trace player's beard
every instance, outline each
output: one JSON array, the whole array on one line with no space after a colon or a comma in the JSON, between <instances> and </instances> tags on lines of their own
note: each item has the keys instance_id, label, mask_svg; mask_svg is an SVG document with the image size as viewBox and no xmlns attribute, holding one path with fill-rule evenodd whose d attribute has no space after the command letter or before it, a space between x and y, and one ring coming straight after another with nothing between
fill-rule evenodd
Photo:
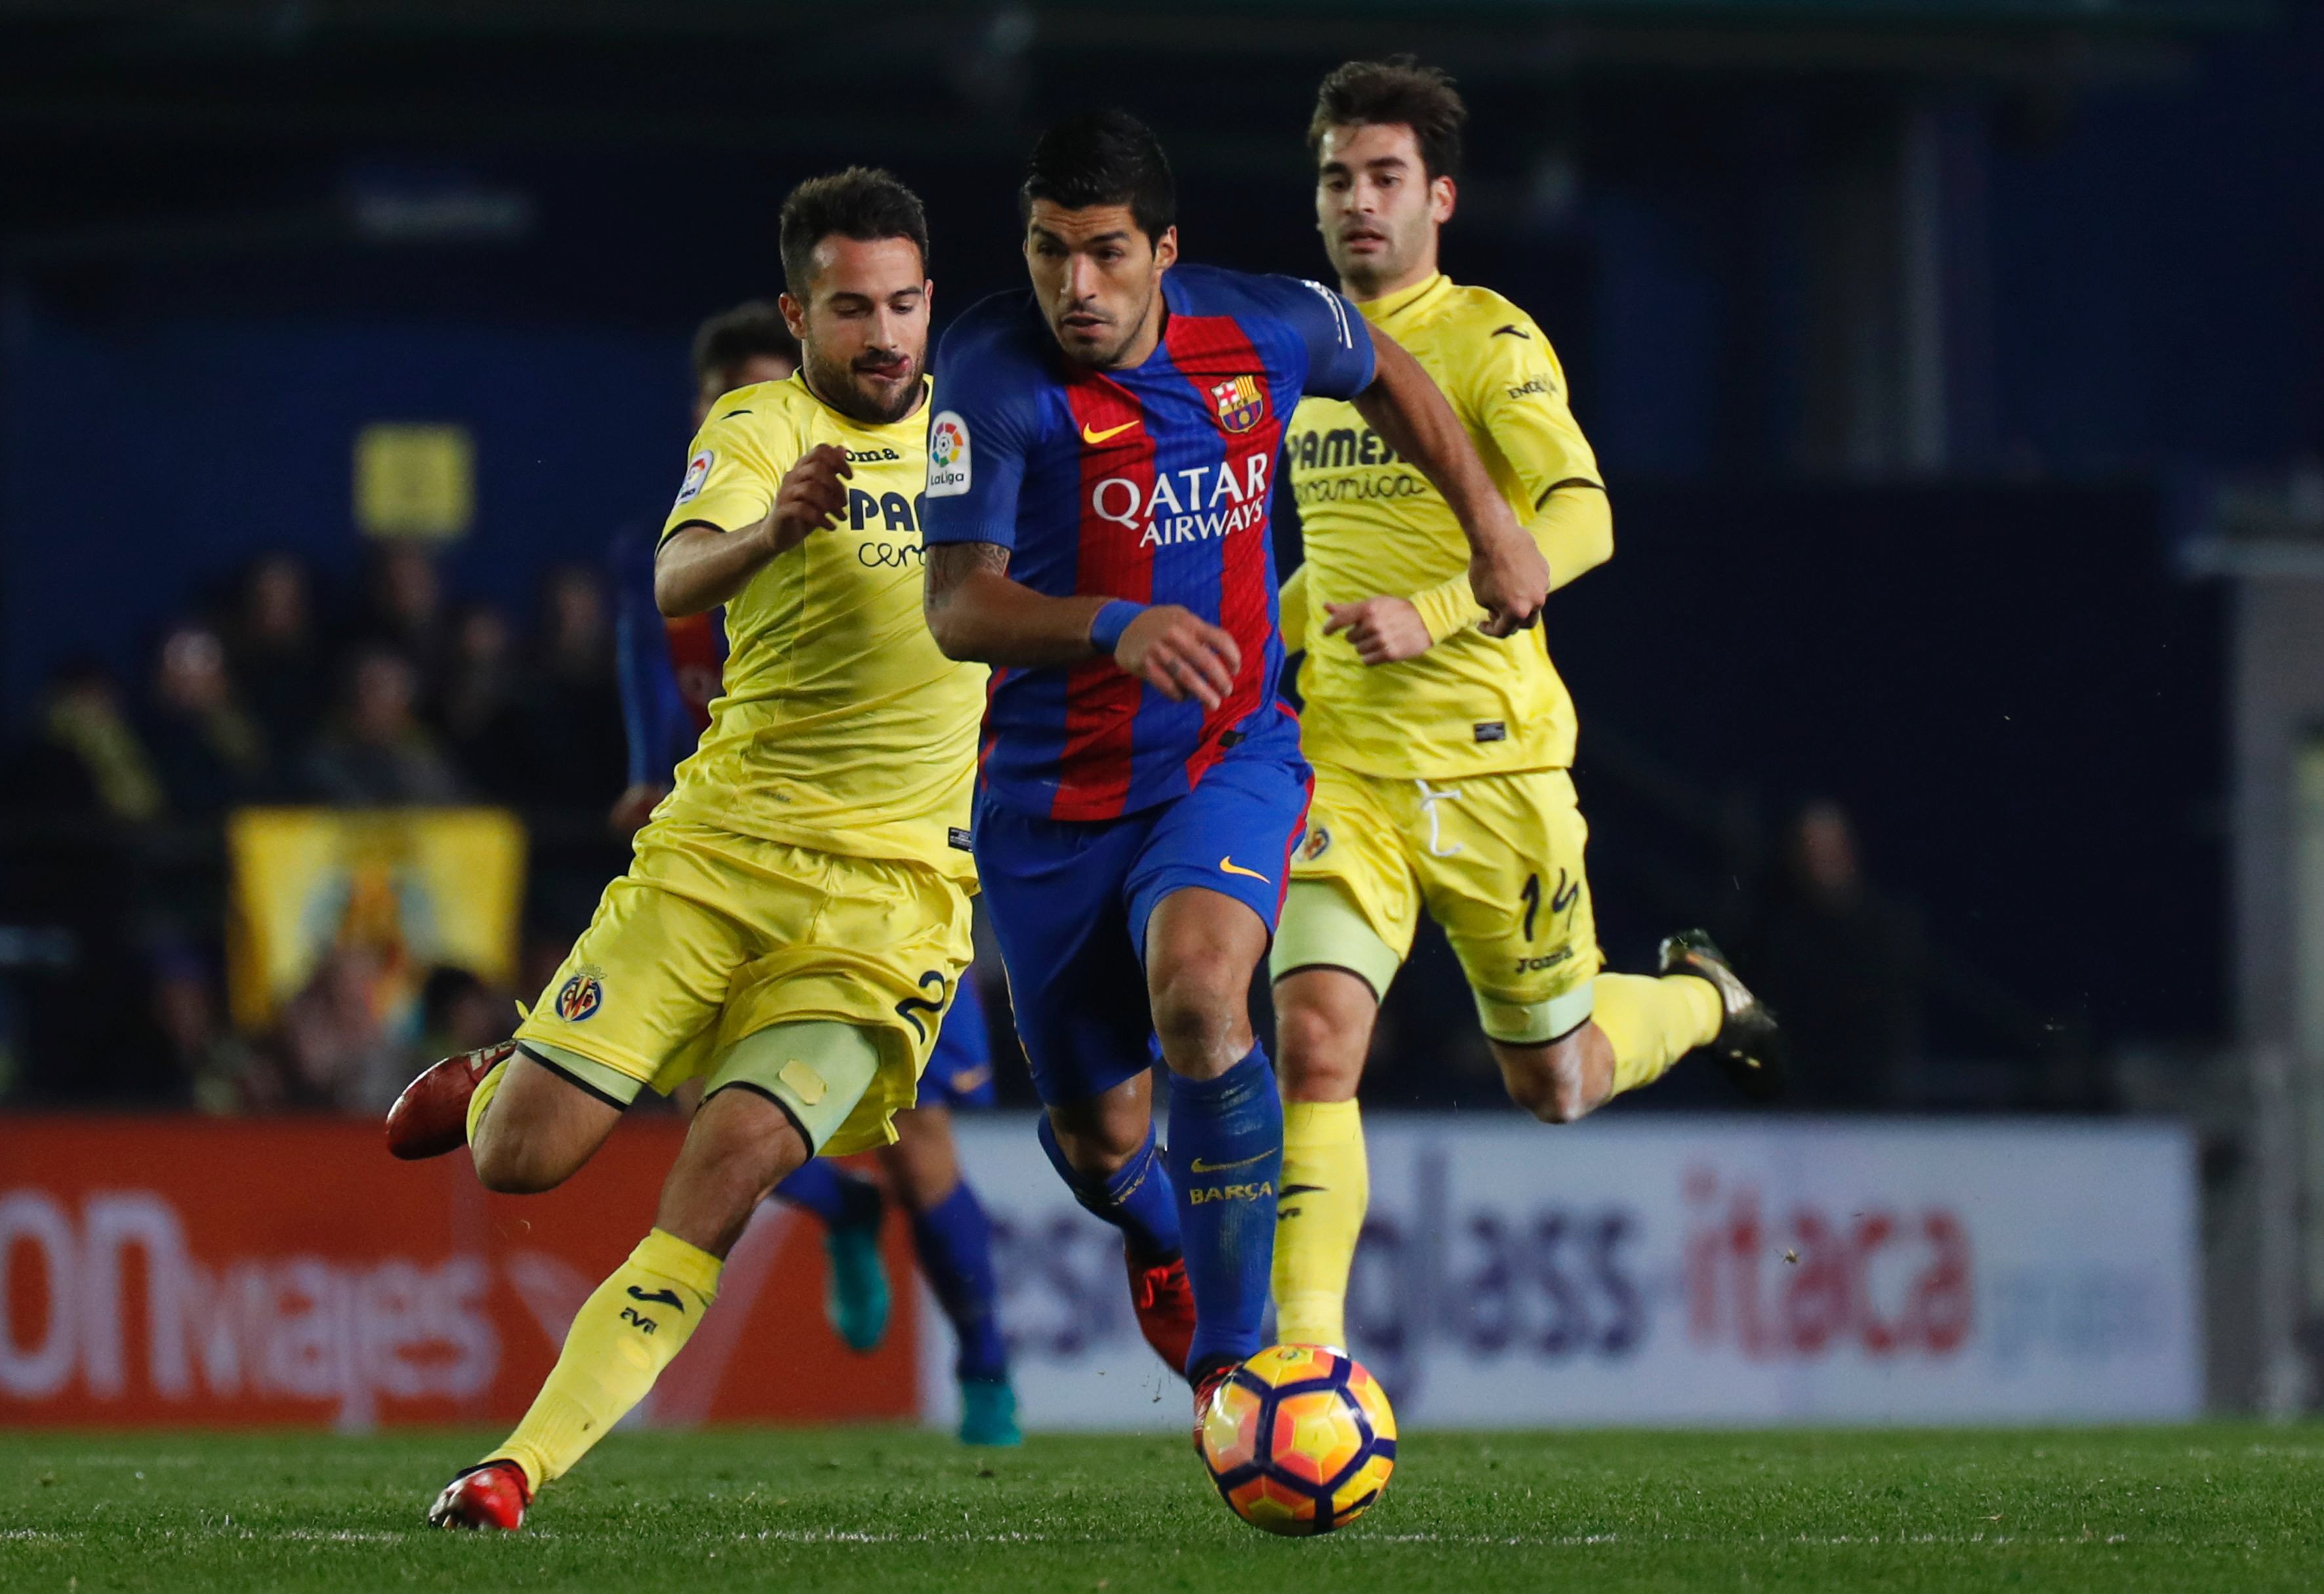
<instances>
[{"instance_id":1,"label":"player's beard","mask_svg":"<svg viewBox=\"0 0 2324 1594\"><path fill-rule=\"evenodd\" d=\"M1093 370L1112 369L1120 363L1125 352L1137 338L1153 312L1155 300L1159 292L1160 276L1158 272L1149 282L1148 294L1139 306L1135 313L1113 324L1118 334L1110 345L1092 349L1085 353L1069 352L1069 358ZM1061 338L1060 347L1067 347Z\"/></svg>"},{"instance_id":2,"label":"player's beard","mask_svg":"<svg viewBox=\"0 0 2324 1594\"><path fill-rule=\"evenodd\" d=\"M1343 283L1360 298L1372 298L1405 275L1416 253L1418 240L1406 236L1408 229L1383 221L1370 222L1368 228L1386 241L1386 248L1364 256L1357 256L1336 232L1327 239L1327 251Z\"/></svg>"},{"instance_id":3,"label":"player's beard","mask_svg":"<svg viewBox=\"0 0 2324 1594\"><path fill-rule=\"evenodd\" d=\"M908 378L898 386L892 398L884 398L863 386L853 364L825 358L812 344L803 347L805 377L811 391L826 405L851 419L865 425L882 426L904 419L919 401L921 361L918 356L907 357Z\"/></svg>"}]
</instances>

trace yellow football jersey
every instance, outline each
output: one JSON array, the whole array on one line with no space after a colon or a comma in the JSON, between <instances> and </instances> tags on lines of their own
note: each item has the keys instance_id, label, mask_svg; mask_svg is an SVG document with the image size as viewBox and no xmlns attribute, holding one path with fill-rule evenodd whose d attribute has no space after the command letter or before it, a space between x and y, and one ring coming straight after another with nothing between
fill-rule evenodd
<instances>
[{"instance_id":1,"label":"yellow football jersey","mask_svg":"<svg viewBox=\"0 0 2324 1594\"><path fill-rule=\"evenodd\" d=\"M1457 520L1440 493L1342 401L1308 398L1296 408L1286 447L1305 548L1306 652L1298 684L1304 699L1303 749L1309 758L1372 775L1438 778L1571 765L1575 740L1574 707L1536 630L1495 640L1473 626L1484 615L1464 587L1469 552ZM1415 356L1445 393L1521 521L1531 521L1554 489L1578 484L1603 492L1596 460L1569 410L1563 370L1547 340L1529 317L1499 294L1437 275L1404 293L1358 307ZM1450 582L1453 588L1421 608L1439 642L1417 659L1367 668L1343 635L1323 636L1324 606L1385 594L1410 597Z\"/></svg>"},{"instance_id":2,"label":"yellow football jersey","mask_svg":"<svg viewBox=\"0 0 2324 1594\"><path fill-rule=\"evenodd\" d=\"M725 394L696 438L684 482L663 535L697 521L733 532L764 519L786 473L807 449L828 442L844 447L852 467L845 516L764 566L724 607L729 649L723 684L697 751L679 766L659 815L829 852L920 861L957 878L973 874L965 846L986 668L946 659L924 623L920 496L926 483L926 412L884 427L862 425L825 406L798 376Z\"/></svg>"}]
</instances>

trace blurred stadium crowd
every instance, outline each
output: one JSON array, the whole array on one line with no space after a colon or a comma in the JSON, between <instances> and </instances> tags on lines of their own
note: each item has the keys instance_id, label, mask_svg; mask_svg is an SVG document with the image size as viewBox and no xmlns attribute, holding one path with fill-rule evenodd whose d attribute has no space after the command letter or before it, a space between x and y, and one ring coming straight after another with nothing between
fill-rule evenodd
<instances>
[{"instance_id":1,"label":"blurred stadium crowd","mask_svg":"<svg viewBox=\"0 0 2324 1594\"><path fill-rule=\"evenodd\" d=\"M14 1055L0 1051L0 1101L189 1107L214 1113L380 1110L425 1063L504 1034L512 1000L537 991L585 923L602 881L622 866L627 820L611 818L628 776L612 600L603 571L579 563L545 569L530 625L496 604L453 594L429 544L389 541L374 547L352 591L335 592L299 557L277 552L253 560L161 631L143 678L125 682L94 659L64 663L0 765L13 921L0 955L18 972ZM501 990L456 965L427 970L416 1002L387 1010L362 946L340 947L261 1033L238 1033L226 1003L226 815L243 806L375 807L472 804L506 807L523 816L531 850L518 990ZM1871 1109L1904 1101L1921 1049L1922 940L1917 914L1867 880L1853 823L1840 804L1817 799L1797 811L1739 918L1726 924L1802 1039L1801 1106ZM1459 967L1432 932L1383 1020L1373 1091L1389 1101L1448 1106L1498 1099L1490 1059L1474 1037Z\"/></svg>"},{"instance_id":2,"label":"blurred stadium crowd","mask_svg":"<svg viewBox=\"0 0 2324 1594\"><path fill-rule=\"evenodd\" d=\"M382 1021L366 972L342 957L327 962L266 1035L236 1035L224 1016L222 939L226 915L223 820L244 805L495 805L526 813L536 854L527 968L553 966L621 851L604 817L624 785L625 755L608 593L596 569L570 564L543 573L538 615L530 628L496 605L450 597L429 548L409 542L375 548L354 592L333 593L295 556L262 557L162 631L143 679L125 683L94 660L64 664L0 769L16 919L47 928L18 932L12 961L59 977L27 981L7 1094L14 1099L194 1105L216 1112L383 1106L421 1060L477 1044L505 1028L508 1000L464 970L443 966L425 977L417 1033L396 1035Z\"/></svg>"}]
</instances>

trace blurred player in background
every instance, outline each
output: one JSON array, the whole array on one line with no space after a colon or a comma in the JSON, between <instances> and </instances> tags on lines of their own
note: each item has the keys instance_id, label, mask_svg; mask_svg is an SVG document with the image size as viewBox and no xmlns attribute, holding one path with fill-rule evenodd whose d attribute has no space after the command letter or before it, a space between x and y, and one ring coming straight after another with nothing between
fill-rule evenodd
<instances>
[{"instance_id":1,"label":"blurred player in background","mask_svg":"<svg viewBox=\"0 0 2324 1594\"><path fill-rule=\"evenodd\" d=\"M1602 973L1583 861L1585 832L1569 771L1576 740L1573 705L1538 635L1494 635L1467 573L1460 520L1401 446L1344 401L1311 397L1294 416L1286 444L1306 557L1283 594L1286 641L1304 649L1302 747L1316 770L1315 797L1271 957L1286 1126L1274 1287L1282 1341L1345 1348L1344 1295L1369 1193L1357 1092L1379 1004L1406 954L1425 908L1460 955L1509 1095L1545 1121L1566 1123L1654 1079L1692 1049L1707 1048L1748 1095L1771 1095L1780 1084L1773 1021L1699 930L1664 941L1659 978ZM1345 64L1324 79L1307 137L1317 165L1316 219L1342 286L1369 323L1404 345L1443 388L1490 471L1494 486L1545 557L1554 589L1612 554L1611 515L1593 454L1571 414L1561 365L1537 325L1497 292L1453 283L1438 270L1438 232L1453 213L1465 107L1443 74L1401 59Z\"/></svg>"},{"instance_id":2,"label":"blurred player in background","mask_svg":"<svg viewBox=\"0 0 2324 1594\"><path fill-rule=\"evenodd\" d=\"M1007 1446L1020 1441L999 1321L989 1220L973 1190L961 1176L950 1124L951 1109L991 1107L995 1095L985 1014L972 971L963 976L919 1086L918 1105L895 1114L898 1140L881 1150L882 1167L909 1214L916 1255L956 1335L963 1442ZM618 609L617 648L630 754L630 783L612 817L624 834L636 831L670 789L674 765L694 751L720 690L729 648L720 610L665 618L656 604L653 578L659 521L618 534L612 551ZM877 1183L817 1157L779 1184L774 1196L822 1220L829 1267L825 1315L852 1348L869 1352L883 1339L891 1301L879 1242L885 1206ZM754 300L709 318L697 331L693 348L697 431L721 399L737 390L787 380L799 365L799 346L776 305Z\"/></svg>"},{"instance_id":3,"label":"blurred player in background","mask_svg":"<svg viewBox=\"0 0 2324 1594\"><path fill-rule=\"evenodd\" d=\"M970 958L973 867L964 845L984 671L945 659L921 620L918 561L864 558L872 547L918 546L914 498L926 481L927 227L920 201L890 175L858 168L801 184L785 199L780 220L786 317L803 346L795 376L726 394L699 432L656 557L657 606L673 615L724 608L732 652L710 728L635 843L635 856L506 1050L447 1060L409 1086L388 1119L391 1149L422 1156L467 1143L480 1181L512 1194L553 1189L587 1161L641 1090L707 1079L647 1238L579 1309L546 1385L512 1435L446 1487L429 1513L437 1525L516 1528L540 1488L565 1472L648 1393L715 1300L724 1258L771 1188L811 1157L890 1143Z\"/></svg>"},{"instance_id":4,"label":"blurred player in background","mask_svg":"<svg viewBox=\"0 0 2324 1594\"><path fill-rule=\"evenodd\" d=\"M998 295L972 309L946 334L930 440L927 519L928 622L947 655L994 664L973 837L991 921L1008 968L1019 1027L1043 1102L1043 1146L1082 1203L1124 1231L1135 1298L1148 1341L1194 1385L1196 1418L1231 1368L1259 1349L1282 1145L1277 1084L1248 1020L1249 985L1275 926L1290 852L1305 822L1310 777L1277 687L1282 659L1268 513L1284 422L1304 392L1347 400L1444 486L1474 549L1470 567L1497 630L1528 622L1544 596L1547 574L1443 400L1416 363L1320 284L1176 263L1175 189L1166 157L1149 131L1124 113L1070 117L1041 136L1019 198L1032 292ZM1158 1150L1149 1112L1157 1037L1171 1081L1169 1147Z\"/></svg>"}]
</instances>

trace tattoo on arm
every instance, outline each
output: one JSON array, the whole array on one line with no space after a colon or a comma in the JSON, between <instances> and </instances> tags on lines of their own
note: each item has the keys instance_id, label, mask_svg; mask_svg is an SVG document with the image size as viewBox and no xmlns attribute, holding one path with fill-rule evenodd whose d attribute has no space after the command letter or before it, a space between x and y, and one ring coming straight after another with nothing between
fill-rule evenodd
<instances>
[{"instance_id":1,"label":"tattoo on arm","mask_svg":"<svg viewBox=\"0 0 2324 1594\"><path fill-rule=\"evenodd\" d=\"M927 550L925 606L932 611L944 605L963 581L980 569L1004 576L1010 565L1010 550L999 545L982 542L944 543Z\"/></svg>"}]
</instances>

